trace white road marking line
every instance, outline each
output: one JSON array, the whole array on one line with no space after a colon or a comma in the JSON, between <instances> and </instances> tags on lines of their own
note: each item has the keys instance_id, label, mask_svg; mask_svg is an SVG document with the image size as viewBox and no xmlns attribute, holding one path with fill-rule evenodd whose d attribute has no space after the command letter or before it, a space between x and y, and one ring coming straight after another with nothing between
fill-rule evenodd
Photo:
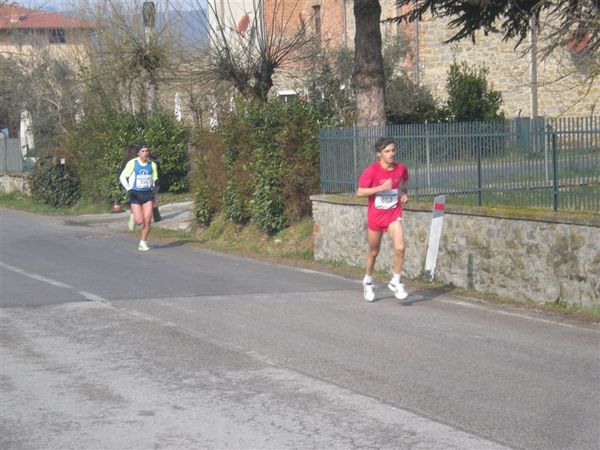
<instances>
[{"instance_id":1,"label":"white road marking line","mask_svg":"<svg viewBox=\"0 0 600 450\"><path fill-rule=\"evenodd\" d=\"M45 277L41 275L26 271L10 265L0 262L0 266L19 274L26 276L30 278L50 284L56 287L67 289L74 289L73 287L67 284Z\"/></svg>"},{"instance_id":2,"label":"white road marking line","mask_svg":"<svg viewBox=\"0 0 600 450\"><path fill-rule=\"evenodd\" d=\"M556 325L588 331L596 332L600 332L600 329L589 328L562 322L555 320L546 319L521 313L491 309L488 307L458 300L448 299L443 300L457 305L475 309L490 311L499 314L544 323Z\"/></svg>"},{"instance_id":3,"label":"white road marking line","mask_svg":"<svg viewBox=\"0 0 600 450\"><path fill-rule=\"evenodd\" d=\"M93 301L104 303L109 303L109 301L101 297L94 294L83 291L79 291L71 285L34 273L30 272L8 264L4 263L0 261L0 266L6 269L27 277L49 284L56 287L64 289L73 291L88 300Z\"/></svg>"}]
</instances>

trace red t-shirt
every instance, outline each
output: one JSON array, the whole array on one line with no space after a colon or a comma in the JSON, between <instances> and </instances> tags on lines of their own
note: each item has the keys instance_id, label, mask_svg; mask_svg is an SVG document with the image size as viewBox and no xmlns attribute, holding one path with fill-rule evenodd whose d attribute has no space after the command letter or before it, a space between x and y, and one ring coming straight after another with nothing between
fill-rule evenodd
<instances>
[{"instance_id":1,"label":"red t-shirt","mask_svg":"<svg viewBox=\"0 0 600 450\"><path fill-rule=\"evenodd\" d=\"M374 231L385 231L390 223L402 216L403 212L398 193L398 187L401 181L407 181L409 177L408 169L402 163L395 163L390 170L384 169L379 161L365 168L358 181L358 186L364 188L370 188L382 185L388 179L392 179L392 189L375 194L368 197L367 224L368 228Z\"/></svg>"}]
</instances>

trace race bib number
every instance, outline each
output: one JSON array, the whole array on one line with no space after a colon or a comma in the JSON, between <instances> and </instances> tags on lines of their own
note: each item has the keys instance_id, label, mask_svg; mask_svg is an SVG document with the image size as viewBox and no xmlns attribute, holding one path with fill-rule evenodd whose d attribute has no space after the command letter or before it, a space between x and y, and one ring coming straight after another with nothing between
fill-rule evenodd
<instances>
[{"instance_id":1,"label":"race bib number","mask_svg":"<svg viewBox=\"0 0 600 450\"><path fill-rule=\"evenodd\" d=\"M394 208L398 203L398 191L399 190L395 189L379 192L375 196L375 208L384 210Z\"/></svg>"},{"instance_id":2,"label":"race bib number","mask_svg":"<svg viewBox=\"0 0 600 450\"><path fill-rule=\"evenodd\" d=\"M137 176L135 181L136 185L136 189L141 190L147 189L151 189L152 187L152 179L151 175L147 174L141 174Z\"/></svg>"}]
</instances>

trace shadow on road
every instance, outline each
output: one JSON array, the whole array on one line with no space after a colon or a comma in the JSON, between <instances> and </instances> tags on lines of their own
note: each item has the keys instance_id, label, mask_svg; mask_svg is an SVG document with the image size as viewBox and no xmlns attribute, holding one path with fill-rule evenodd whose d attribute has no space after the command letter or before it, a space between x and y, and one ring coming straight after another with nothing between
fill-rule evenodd
<instances>
[{"instance_id":1,"label":"shadow on road","mask_svg":"<svg viewBox=\"0 0 600 450\"><path fill-rule=\"evenodd\" d=\"M451 288L438 288L440 289L432 290L428 289L418 290L410 294L406 300L400 302L400 306L411 306L416 303L433 300L439 297L448 294L454 290Z\"/></svg>"},{"instance_id":2,"label":"shadow on road","mask_svg":"<svg viewBox=\"0 0 600 450\"><path fill-rule=\"evenodd\" d=\"M165 249L169 248L182 247L189 244L193 244L195 243L200 244L203 242L199 240L186 239L182 239L184 240L180 240L164 243L155 243L151 246L156 249Z\"/></svg>"}]
</instances>

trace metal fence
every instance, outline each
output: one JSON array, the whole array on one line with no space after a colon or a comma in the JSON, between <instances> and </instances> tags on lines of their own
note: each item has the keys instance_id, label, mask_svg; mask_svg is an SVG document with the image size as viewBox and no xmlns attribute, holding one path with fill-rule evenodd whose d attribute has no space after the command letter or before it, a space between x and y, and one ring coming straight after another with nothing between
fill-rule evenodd
<instances>
[{"instance_id":1,"label":"metal fence","mask_svg":"<svg viewBox=\"0 0 600 450\"><path fill-rule=\"evenodd\" d=\"M388 125L383 127L322 129L320 136L320 151L321 189L323 193L349 193L355 191L358 177L365 167L376 160L372 145L379 136L390 136L396 139L396 159L408 166L410 174L409 192L413 199L428 198L445 193L449 201L458 204L485 206L503 206L551 208L555 211L564 210L600 211L600 117L549 119L540 118L535 124L528 118L493 122L482 122Z\"/></svg>"},{"instance_id":2,"label":"metal fence","mask_svg":"<svg viewBox=\"0 0 600 450\"><path fill-rule=\"evenodd\" d=\"M24 168L24 159L22 155L20 140L19 138L7 138L4 134L0 132L0 171L7 172L23 172Z\"/></svg>"}]
</instances>

